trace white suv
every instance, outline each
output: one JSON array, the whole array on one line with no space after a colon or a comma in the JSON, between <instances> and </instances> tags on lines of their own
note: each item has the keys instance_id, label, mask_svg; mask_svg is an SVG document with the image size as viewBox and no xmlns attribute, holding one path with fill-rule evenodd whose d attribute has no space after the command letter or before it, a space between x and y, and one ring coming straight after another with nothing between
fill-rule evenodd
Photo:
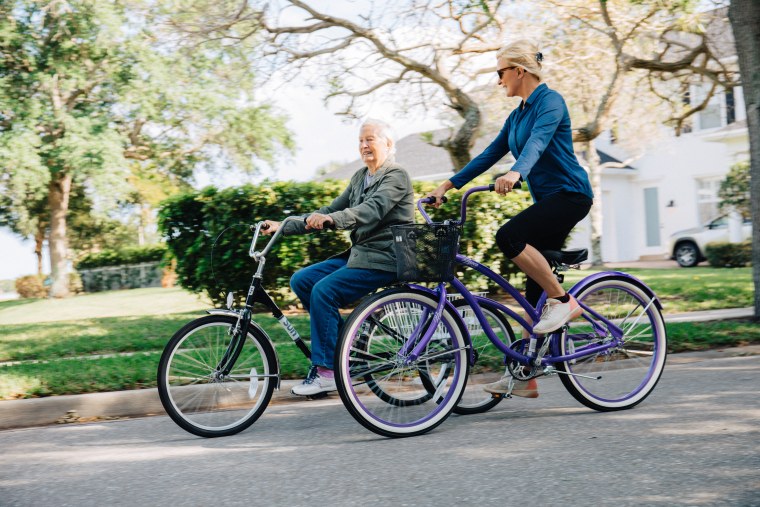
<instances>
[{"instance_id":1,"label":"white suv","mask_svg":"<svg viewBox=\"0 0 760 507\"><path fill-rule=\"evenodd\" d=\"M707 243L729 242L728 216L721 216L702 226L677 232L670 236L670 246L671 258L677 261L681 267L692 267L705 260L704 253ZM751 238L752 231L751 220L745 219L742 224L741 229L742 242Z\"/></svg>"}]
</instances>

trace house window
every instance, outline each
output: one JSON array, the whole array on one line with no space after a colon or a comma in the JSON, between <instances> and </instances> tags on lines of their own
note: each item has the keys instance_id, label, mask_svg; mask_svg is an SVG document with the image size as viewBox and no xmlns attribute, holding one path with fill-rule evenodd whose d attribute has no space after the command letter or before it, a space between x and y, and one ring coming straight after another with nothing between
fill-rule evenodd
<instances>
[{"instance_id":1,"label":"house window","mask_svg":"<svg viewBox=\"0 0 760 507\"><path fill-rule=\"evenodd\" d=\"M708 129L722 127L721 108L721 103L723 99L723 95L717 92L710 98L706 107L699 112L699 129ZM695 87L695 104L701 104L712 87L706 84L702 84Z\"/></svg>"},{"instance_id":2,"label":"house window","mask_svg":"<svg viewBox=\"0 0 760 507\"><path fill-rule=\"evenodd\" d=\"M706 223L715 218L718 214L718 210L719 200L718 193L720 186L721 178L704 178L702 179L697 179L697 203L698 219L700 224Z\"/></svg>"},{"instance_id":3,"label":"house window","mask_svg":"<svg viewBox=\"0 0 760 507\"><path fill-rule=\"evenodd\" d=\"M735 106L735 102L733 88L727 88L725 92L726 114L726 125L736 122Z\"/></svg>"}]
</instances>

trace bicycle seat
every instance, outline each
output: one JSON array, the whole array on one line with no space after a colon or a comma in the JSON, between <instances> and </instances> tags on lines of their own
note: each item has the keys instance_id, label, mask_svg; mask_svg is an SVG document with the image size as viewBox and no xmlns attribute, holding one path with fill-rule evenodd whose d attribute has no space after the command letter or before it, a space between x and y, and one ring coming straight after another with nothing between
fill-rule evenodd
<instances>
[{"instance_id":1,"label":"bicycle seat","mask_svg":"<svg viewBox=\"0 0 760 507\"><path fill-rule=\"evenodd\" d=\"M551 263L569 265L574 265L579 264L588 258L588 249L574 249L572 250L561 251L551 250L545 250L541 251L542 255Z\"/></svg>"}]
</instances>

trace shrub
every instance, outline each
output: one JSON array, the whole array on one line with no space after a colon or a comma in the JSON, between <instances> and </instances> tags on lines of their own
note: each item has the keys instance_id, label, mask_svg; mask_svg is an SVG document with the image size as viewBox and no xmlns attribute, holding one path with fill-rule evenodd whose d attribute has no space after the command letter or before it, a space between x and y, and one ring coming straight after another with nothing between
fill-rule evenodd
<instances>
[{"instance_id":1,"label":"shrub","mask_svg":"<svg viewBox=\"0 0 760 507\"><path fill-rule=\"evenodd\" d=\"M739 243L730 243L724 242L708 244L705 249L705 256L712 267L741 267L745 266L751 262L752 248L750 240Z\"/></svg>"},{"instance_id":2,"label":"shrub","mask_svg":"<svg viewBox=\"0 0 760 507\"><path fill-rule=\"evenodd\" d=\"M48 296L48 288L44 286L44 277L37 275L26 275L15 280L15 289L21 299L32 298L44 298Z\"/></svg>"},{"instance_id":3,"label":"shrub","mask_svg":"<svg viewBox=\"0 0 760 507\"><path fill-rule=\"evenodd\" d=\"M330 202L345 188L346 182L328 181L324 182L270 182L221 190L209 187L199 191L175 196L163 202L159 215L159 229L164 237L171 256L176 259L176 272L180 285L194 292L205 292L217 303L223 303L227 291L235 291L240 299L246 294L255 265L248 255L252 234L249 225L264 219L280 220L286 216L306 214ZM507 277L516 273L516 269L501 253L495 243L495 233L504 221L531 204L528 192L519 192L503 197L493 193L480 193L471 199L460 251ZM302 236L283 237L267 259L264 285L279 304L297 301L289 286L289 279L295 270L346 250L351 245L347 233L326 231ZM457 217L463 192L452 192L450 201L439 209L427 208L436 221ZM462 278L472 290L484 290L487 284L474 270L467 270ZM417 199L437 186L430 182L414 182ZM479 184L487 184L491 178L485 176L475 181ZM264 245L266 238L259 238L258 249Z\"/></svg>"},{"instance_id":4,"label":"shrub","mask_svg":"<svg viewBox=\"0 0 760 507\"><path fill-rule=\"evenodd\" d=\"M90 269L100 267L124 265L137 264L145 262L149 262L162 261L167 251L166 245L162 244L153 245L138 247L131 247L118 250L105 250L101 252L86 255L76 263L76 269Z\"/></svg>"}]
</instances>

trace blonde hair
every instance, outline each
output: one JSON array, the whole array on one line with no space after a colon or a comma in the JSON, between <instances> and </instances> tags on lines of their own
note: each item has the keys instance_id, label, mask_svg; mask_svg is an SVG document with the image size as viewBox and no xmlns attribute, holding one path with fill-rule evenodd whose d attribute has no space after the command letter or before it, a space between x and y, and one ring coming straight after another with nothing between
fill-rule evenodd
<instances>
[{"instance_id":1,"label":"blonde hair","mask_svg":"<svg viewBox=\"0 0 760 507\"><path fill-rule=\"evenodd\" d=\"M543 56L537 45L527 40L518 40L505 46L497 52L496 59L503 59L507 61L509 66L514 66L522 68L537 77L539 81L543 80L542 64Z\"/></svg>"}]
</instances>

